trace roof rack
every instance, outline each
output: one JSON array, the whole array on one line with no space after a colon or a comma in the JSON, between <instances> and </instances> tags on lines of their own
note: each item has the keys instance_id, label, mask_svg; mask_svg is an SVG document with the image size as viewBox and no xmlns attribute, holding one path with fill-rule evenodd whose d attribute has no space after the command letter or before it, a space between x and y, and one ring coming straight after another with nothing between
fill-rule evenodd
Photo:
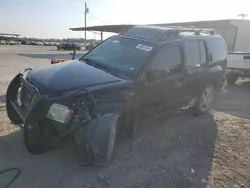
<instances>
[{"instance_id":1,"label":"roof rack","mask_svg":"<svg viewBox=\"0 0 250 188\"><path fill-rule=\"evenodd\" d=\"M176 35L180 34L179 35L184 32L189 32L194 33L194 35L206 34L215 35L216 33L215 29L209 29L201 28L197 28L192 26L190 27L174 26L167 26L167 28L171 28L173 29L172 32L174 32L175 36Z\"/></svg>"},{"instance_id":2,"label":"roof rack","mask_svg":"<svg viewBox=\"0 0 250 188\"><path fill-rule=\"evenodd\" d=\"M176 26L168 26L162 27L164 26L158 26L149 25L145 26L134 26L127 30L119 34L121 35L133 37L135 37L148 40L159 42L159 41L163 41L170 40L174 38L182 35L186 32L187 33L192 33L193 35L197 35L206 34L213 35L215 34L215 30L213 29L206 29L196 28L192 26L188 27Z\"/></svg>"}]
</instances>

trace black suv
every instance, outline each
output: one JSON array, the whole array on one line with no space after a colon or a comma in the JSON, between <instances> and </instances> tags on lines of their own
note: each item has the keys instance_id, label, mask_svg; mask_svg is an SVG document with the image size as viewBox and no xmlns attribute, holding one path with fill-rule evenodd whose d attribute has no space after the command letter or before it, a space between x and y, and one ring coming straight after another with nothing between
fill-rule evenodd
<instances>
[{"instance_id":1,"label":"black suv","mask_svg":"<svg viewBox=\"0 0 250 188\"><path fill-rule=\"evenodd\" d=\"M65 50L65 48L67 44L68 43L59 43L61 44L57 45L57 50Z\"/></svg>"},{"instance_id":2,"label":"black suv","mask_svg":"<svg viewBox=\"0 0 250 188\"><path fill-rule=\"evenodd\" d=\"M79 50L80 52L81 48L80 44L76 43L72 43L74 44L71 44L71 50Z\"/></svg>"},{"instance_id":3,"label":"black suv","mask_svg":"<svg viewBox=\"0 0 250 188\"><path fill-rule=\"evenodd\" d=\"M76 43L62 43L57 46L57 50L81 50L81 48L80 44Z\"/></svg>"},{"instance_id":4,"label":"black suv","mask_svg":"<svg viewBox=\"0 0 250 188\"><path fill-rule=\"evenodd\" d=\"M6 101L8 117L14 123L22 126L24 130L24 141L28 151L34 154L38 154L57 147L60 140L68 136L73 136L79 147L84 164L90 162L96 164L107 164L112 158L118 127L130 134L135 126L146 119L163 112L179 108L193 101L193 109L196 114L206 113L216 101L216 94L220 90L226 71L227 54L226 45L222 37L215 34L213 30L173 27L168 28L160 27L136 26L124 32L117 36L113 36L104 41L78 60L74 60L70 62L56 64L32 70L26 69L22 71L13 79L8 88Z\"/></svg>"}]
</instances>

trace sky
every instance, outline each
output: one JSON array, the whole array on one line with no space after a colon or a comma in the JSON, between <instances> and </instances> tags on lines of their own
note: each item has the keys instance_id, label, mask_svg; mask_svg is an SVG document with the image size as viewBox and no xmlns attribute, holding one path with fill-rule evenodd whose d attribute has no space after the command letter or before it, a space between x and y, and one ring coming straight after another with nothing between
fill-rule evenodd
<instances>
[{"instance_id":1,"label":"sky","mask_svg":"<svg viewBox=\"0 0 250 188\"><path fill-rule=\"evenodd\" d=\"M249 0L239 0L235 1L221 0L150 0L86 0L89 9L89 13L87 16L87 26L115 24L140 24L163 23L195 21L206 20L229 19L237 19L237 15L241 13L249 14L249 20L250 18ZM76 27L82 27L84 24L84 0L0 0L0 33L17 33L25 37L50 38L61 38L84 37L84 32L74 32L69 30L69 28ZM100 35L89 32L87 34L87 38L93 38L100 39ZM107 33L105 37L109 36Z\"/></svg>"}]
</instances>

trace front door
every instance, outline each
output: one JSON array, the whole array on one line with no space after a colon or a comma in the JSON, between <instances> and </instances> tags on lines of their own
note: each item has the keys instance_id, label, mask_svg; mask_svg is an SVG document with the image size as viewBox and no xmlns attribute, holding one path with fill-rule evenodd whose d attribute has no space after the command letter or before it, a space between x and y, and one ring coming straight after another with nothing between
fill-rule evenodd
<instances>
[{"instance_id":1,"label":"front door","mask_svg":"<svg viewBox=\"0 0 250 188\"><path fill-rule=\"evenodd\" d=\"M182 55L182 49L181 45L172 44L168 44L160 49L156 54L148 68L148 75L155 72L165 70L167 74L161 78L152 79L147 77L145 83L141 87L137 89L137 93L139 105L138 112L140 116L140 120L144 120L153 116L157 113L161 113L167 109L172 109L185 101L185 92L183 89L185 85L185 77L182 71L183 60Z\"/></svg>"}]
</instances>

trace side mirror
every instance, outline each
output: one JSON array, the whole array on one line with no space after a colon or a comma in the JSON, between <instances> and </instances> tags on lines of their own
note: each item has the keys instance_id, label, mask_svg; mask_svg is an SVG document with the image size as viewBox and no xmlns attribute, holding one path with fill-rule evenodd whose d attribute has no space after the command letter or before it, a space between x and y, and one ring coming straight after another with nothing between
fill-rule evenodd
<instances>
[{"instance_id":1,"label":"side mirror","mask_svg":"<svg viewBox=\"0 0 250 188\"><path fill-rule=\"evenodd\" d=\"M170 70L169 72L169 69L164 69L166 70L156 70L149 72L147 76L147 80L150 82L156 81L157 80L166 78L169 74Z\"/></svg>"}]
</instances>

